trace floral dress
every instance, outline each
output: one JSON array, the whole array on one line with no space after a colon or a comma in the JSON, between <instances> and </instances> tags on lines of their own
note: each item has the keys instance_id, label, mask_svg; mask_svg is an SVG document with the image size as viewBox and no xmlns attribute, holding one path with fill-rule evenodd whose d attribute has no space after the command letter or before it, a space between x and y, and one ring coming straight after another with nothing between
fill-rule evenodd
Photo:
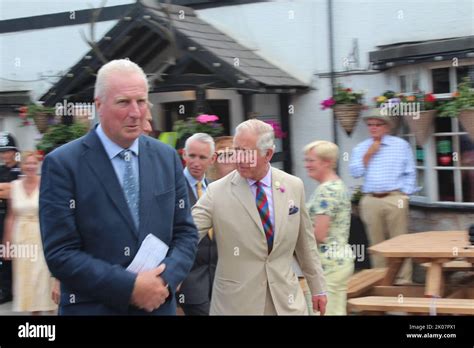
<instances>
[{"instance_id":1,"label":"floral dress","mask_svg":"<svg viewBox=\"0 0 474 348\"><path fill-rule=\"evenodd\" d=\"M307 204L308 211L313 225L316 215L326 215L330 217L330 225L326 240L322 243L318 243L318 250L327 285L328 299L327 315L346 315L346 301L347 283L353 272L354 266L354 254L351 247L348 243L350 229L351 209L350 195L344 183L339 179L332 181L328 181L319 185Z\"/></svg>"},{"instance_id":2,"label":"floral dress","mask_svg":"<svg viewBox=\"0 0 474 348\"><path fill-rule=\"evenodd\" d=\"M340 266L348 262L353 263L354 258L351 247L348 243L350 227L351 209L350 195L345 185L339 178L338 180L325 182L319 186L311 197L307 205L308 211L313 224L316 215L325 215L329 216L331 220L327 238L324 244L320 243L318 248L321 260L324 270L328 272L334 267Z\"/></svg>"}]
</instances>

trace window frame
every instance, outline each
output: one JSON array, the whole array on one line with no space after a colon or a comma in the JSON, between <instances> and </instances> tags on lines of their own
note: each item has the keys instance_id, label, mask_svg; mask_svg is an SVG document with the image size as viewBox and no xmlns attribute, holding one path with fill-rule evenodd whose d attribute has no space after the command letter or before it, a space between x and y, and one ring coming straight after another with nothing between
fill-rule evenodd
<instances>
[{"instance_id":1,"label":"window frame","mask_svg":"<svg viewBox=\"0 0 474 348\"><path fill-rule=\"evenodd\" d=\"M433 131L428 140L422 147L424 154L423 165L418 165L416 158L416 145L413 133L412 134L406 126L407 133L403 133L405 126L400 129L397 135L408 141L414 153L415 165L417 172L417 186L418 184L418 171L422 171L424 175L423 182L424 196L415 193L411 197L412 202L417 203L425 203L436 206L443 207L474 207L474 202L467 202L457 201L462 198L462 170L474 170L474 167L461 167L459 159L449 167L437 165L436 138L440 136L448 136L453 138L452 151L460 154L460 135L469 134L466 132L460 132L460 123L458 118L451 118L451 132L436 133ZM400 69L397 74L397 79L398 89L401 90L401 76L405 76L406 85L411 87L412 83L413 67L422 72L419 75L419 85L421 90L428 92L433 90L432 69L449 68L449 72L450 92L435 94L436 98L442 100L452 99L452 93L456 91L458 83L457 78L456 67L474 65L474 59L464 59L458 61L457 66L453 66L451 61L422 64L418 66L411 66L406 69ZM442 201L439 199L438 174L440 170L453 170L454 189L455 201ZM406 91L405 95L412 92Z\"/></svg>"}]
</instances>

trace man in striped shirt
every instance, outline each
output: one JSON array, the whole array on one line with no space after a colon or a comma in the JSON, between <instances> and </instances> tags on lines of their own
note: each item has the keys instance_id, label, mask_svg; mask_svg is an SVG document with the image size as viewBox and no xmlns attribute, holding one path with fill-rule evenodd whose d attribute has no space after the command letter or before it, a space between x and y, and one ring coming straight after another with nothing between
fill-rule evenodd
<instances>
[{"instance_id":1,"label":"man in striped shirt","mask_svg":"<svg viewBox=\"0 0 474 348\"><path fill-rule=\"evenodd\" d=\"M361 218L367 228L370 244L374 245L399 235L407 233L408 215L408 196L416 192L416 169L412 149L408 142L400 138L389 135L391 124L390 117L382 115L379 109L374 109L369 115L364 118L372 137L356 145L352 153L349 166L351 175L356 178L364 177L364 183L362 189L364 195L359 204ZM404 283L411 282L411 266L405 263L400 272L398 278L398 283ZM385 267L385 262L383 257L379 255L371 255L372 267Z\"/></svg>"}]
</instances>

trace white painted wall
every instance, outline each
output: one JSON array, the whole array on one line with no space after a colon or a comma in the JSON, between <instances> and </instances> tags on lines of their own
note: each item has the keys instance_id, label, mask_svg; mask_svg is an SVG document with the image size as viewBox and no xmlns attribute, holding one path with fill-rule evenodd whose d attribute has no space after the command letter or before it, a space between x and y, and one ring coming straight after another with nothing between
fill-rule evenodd
<instances>
[{"instance_id":1,"label":"white painted wall","mask_svg":"<svg viewBox=\"0 0 474 348\"><path fill-rule=\"evenodd\" d=\"M302 150L304 145L316 139L333 140L332 123L332 110L321 111L320 102L330 96L330 80L318 75L330 72L327 20L327 2L323 0L279 0L269 2L201 10L197 12L199 17L215 26L241 43L253 49L256 53L297 78L313 86L314 90L302 95L293 96L292 102L295 107L295 114L290 116L292 131L292 142L294 174L304 179L307 196L317 185L305 175ZM367 69L369 65L369 52L377 50L377 46L403 42L437 39L474 35L474 2L470 0L447 1L443 0L333 0L333 11L334 15L335 71L345 71L344 62L352 50L353 39L358 38L359 69ZM402 71L422 70L422 88L428 88L429 71L426 65L396 69L373 75L351 75L336 79L354 90L365 90L367 103L373 106L373 98L388 89L399 90L397 75ZM338 142L342 153L351 152L355 145L367 137L368 133L361 120L351 138L338 125ZM340 161L340 174L349 187L361 183L348 175L348 162Z\"/></svg>"},{"instance_id":2,"label":"white painted wall","mask_svg":"<svg viewBox=\"0 0 474 348\"><path fill-rule=\"evenodd\" d=\"M28 90L33 100L39 99L57 81L91 49L84 41L81 36L81 30L89 37L89 24L64 27L8 33L0 35L0 91ZM0 20L63 12L69 12L68 18L74 22L74 15L71 11L90 8L90 5L99 6L102 1L96 0L71 0L67 1L53 0L46 1L40 0L0 0ZM35 126L19 127L20 122L16 114L10 113L2 113L2 131L11 132L16 138L21 149L33 149L40 136ZM100 22L96 24L96 36L98 40L118 22L114 20L112 21ZM107 6L119 5L136 2L132 0L108 0Z\"/></svg>"}]
</instances>

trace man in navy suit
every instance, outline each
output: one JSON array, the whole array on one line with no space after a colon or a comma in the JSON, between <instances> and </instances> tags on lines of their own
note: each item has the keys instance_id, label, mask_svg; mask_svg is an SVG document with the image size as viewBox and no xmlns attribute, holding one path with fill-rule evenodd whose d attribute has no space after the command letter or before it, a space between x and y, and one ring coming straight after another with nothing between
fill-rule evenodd
<instances>
[{"instance_id":1,"label":"man in navy suit","mask_svg":"<svg viewBox=\"0 0 474 348\"><path fill-rule=\"evenodd\" d=\"M185 315L209 315L212 288L217 261L217 246L210 230L206 236L199 242L195 262L188 276L181 286L178 295L178 303L183 309ZM207 190L208 182L205 174L208 169L214 162L216 157L215 152L215 144L213 138L209 135L205 133L196 133L187 139L185 145L184 158L186 161L186 166L183 172L187 182L187 187L191 206L193 206Z\"/></svg>"},{"instance_id":2,"label":"man in navy suit","mask_svg":"<svg viewBox=\"0 0 474 348\"><path fill-rule=\"evenodd\" d=\"M95 101L100 120L100 124L83 137L65 145L46 156L43 166L40 196L40 222L46 260L51 272L61 283L61 295L59 311L60 315L176 315L175 291L192 267L197 247L197 232L190 213L186 184L180 161L174 149L142 134L142 126L148 107L148 86L146 76L140 67L131 61L122 59L107 63L98 72L95 89ZM136 274L126 270L136 254L145 237L151 233L170 248L159 267Z\"/></svg>"}]
</instances>

